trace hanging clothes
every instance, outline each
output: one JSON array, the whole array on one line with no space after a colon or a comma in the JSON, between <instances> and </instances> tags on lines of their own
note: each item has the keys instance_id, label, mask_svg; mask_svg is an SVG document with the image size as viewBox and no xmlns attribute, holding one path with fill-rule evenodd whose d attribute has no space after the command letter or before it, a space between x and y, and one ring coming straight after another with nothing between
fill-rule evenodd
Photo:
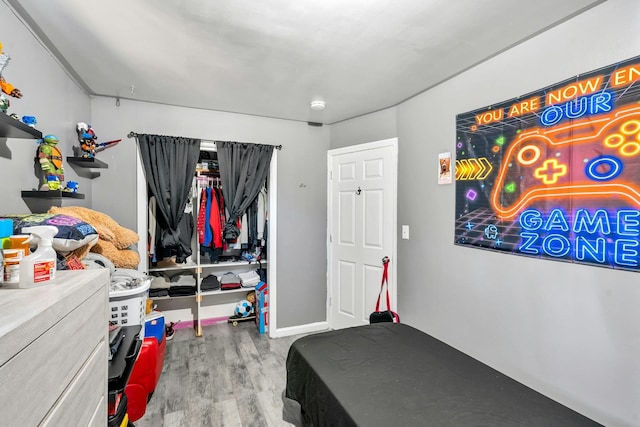
<instances>
[{"instance_id":1,"label":"hanging clothes","mask_svg":"<svg viewBox=\"0 0 640 427\"><path fill-rule=\"evenodd\" d=\"M218 193L212 189L208 189L212 191L210 191L210 196L213 200L212 201L212 207L210 211L210 215L208 217L208 223L211 229L212 235L212 242L210 246L215 249L218 248L222 248L223 244L222 239L222 230L221 225L224 218L220 219L221 212L219 208L219 204L217 199Z\"/></svg>"},{"instance_id":2,"label":"hanging clothes","mask_svg":"<svg viewBox=\"0 0 640 427\"><path fill-rule=\"evenodd\" d=\"M157 226L156 205L156 201L155 196L150 196L148 203L148 251L149 257L152 261L156 261L156 230Z\"/></svg>"},{"instance_id":3,"label":"hanging clothes","mask_svg":"<svg viewBox=\"0 0 640 427\"><path fill-rule=\"evenodd\" d=\"M206 198L205 210L204 227L204 238L202 244L206 247L211 247L212 238L213 238L212 234L212 230L210 224L210 219L212 207L212 192L210 188L208 188L205 190ZM215 209L215 206L212 208Z\"/></svg>"},{"instance_id":4,"label":"hanging clothes","mask_svg":"<svg viewBox=\"0 0 640 427\"><path fill-rule=\"evenodd\" d=\"M249 228L248 219L247 213L245 212L241 217L240 231L240 235L238 239L238 243L240 243L242 249L247 249L248 247L249 240L248 229Z\"/></svg>"},{"instance_id":5,"label":"hanging clothes","mask_svg":"<svg viewBox=\"0 0 640 427\"><path fill-rule=\"evenodd\" d=\"M220 229L223 230L226 222L226 216L225 201L222 189L217 186L214 190L216 193L218 204L219 215L220 225ZM224 238L223 240L223 250L224 248Z\"/></svg>"},{"instance_id":6,"label":"hanging clothes","mask_svg":"<svg viewBox=\"0 0 640 427\"><path fill-rule=\"evenodd\" d=\"M259 242L258 245L261 246L265 246L265 236L266 224L267 202L267 191L265 187L263 187L258 195L257 201L258 205L257 218L257 235L256 237Z\"/></svg>"},{"instance_id":7,"label":"hanging clothes","mask_svg":"<svg viewBox=\"0 0 640 427\"><path fill-rule=\"evenodd\" d=\"M206 220L206 206L208 198L207 197L206 189L203 189L200 194L200 204L198 212L197 225L198 241L199 245L204 243L204 239Z\"/></svg>"},{"instance_id":8,"label":"hanging clothes","mask_svg":"<svg viewBox=\"0 0 640 427\"><path fill-rule=\"evenodd\" d=\"M257 197L256 199L249 208L247 212L248 220L249 247L252 249L258 246L257 231L257 214L258 202Z\"/></svg>"}]
</instances>

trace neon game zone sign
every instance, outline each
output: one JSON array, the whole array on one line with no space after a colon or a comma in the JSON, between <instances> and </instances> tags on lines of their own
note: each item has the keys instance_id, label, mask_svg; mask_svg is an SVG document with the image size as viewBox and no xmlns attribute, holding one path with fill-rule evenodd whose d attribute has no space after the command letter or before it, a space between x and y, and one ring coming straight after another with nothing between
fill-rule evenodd
<instances>
[{"instance_id":1,"label":"neon game zone sign","mask_svg":"<svg viewBox=\"0 0 640 427\"><path fill-rule=\"evenodd\" d=\"M481 248L534 257L584 263L617 269L640 270L640 56L559 83L521 97L456 116L456 214L455 243Z\"/></svg>"}]
</instances>

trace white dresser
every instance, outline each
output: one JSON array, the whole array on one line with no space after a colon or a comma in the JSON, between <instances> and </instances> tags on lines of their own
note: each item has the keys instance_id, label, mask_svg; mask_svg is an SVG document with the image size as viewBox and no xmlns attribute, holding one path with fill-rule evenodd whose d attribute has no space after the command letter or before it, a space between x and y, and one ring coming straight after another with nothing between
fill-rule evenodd
<instances>
[{"instance_id":1,"label":"white dresser","mask_svg":"<svg viewBox=\"0 0 640 427\"><path fill-rule=\"evenodd\" d=\"M0 286L0 426L107 426L108 333L109 273L107 269L77 271L59 271L54 283L32 289L11 289Z\"/></svg>"}]
</instances>

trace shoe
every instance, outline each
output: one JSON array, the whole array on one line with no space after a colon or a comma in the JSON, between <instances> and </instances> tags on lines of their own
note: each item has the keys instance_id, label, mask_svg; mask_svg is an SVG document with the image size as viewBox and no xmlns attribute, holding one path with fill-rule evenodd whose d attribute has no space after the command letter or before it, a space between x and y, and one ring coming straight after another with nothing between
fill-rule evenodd
<instances>
[{"instance_id":1,"label":"shoe","mask_svg":"<svg viewBox=\"0 0 640 427\"><path fill-rule=\"evenodd\" d=\"M165 325L165 337L167 341L173 339L174 333L175 333L174 326L175 326L177 322L169 322L169 323Z\"/></svg>"},{"instance_id":2,"label":"shoe","mask_svg":"<svg viewBox=\"0 0 640 427\"><path fill-rule=\"evenodd\" d=\"M245 251L241 253L241 259L250 263L256 261L256 258L252 253Z\"/></svg>"}]
</instances>

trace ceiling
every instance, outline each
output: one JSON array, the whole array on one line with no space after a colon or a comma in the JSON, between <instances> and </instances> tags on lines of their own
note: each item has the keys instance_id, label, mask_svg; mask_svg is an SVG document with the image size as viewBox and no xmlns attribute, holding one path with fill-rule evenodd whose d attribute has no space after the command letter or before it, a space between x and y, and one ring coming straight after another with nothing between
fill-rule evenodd
<instances>
[{"instance_id":1,"label":"ceiling","mask_svg":"<svg viewBox=\"0 0 640 427\"><path fill-rule=\"evenodd\" d=\"M393 106L603 1L593 0L247 0L2 0L16 11L77 81L89 94L302 121L330 124ZM310 110L310 102L315 99L325 100L326 108L322 111Z\"/></svg>"}]
</instances>

